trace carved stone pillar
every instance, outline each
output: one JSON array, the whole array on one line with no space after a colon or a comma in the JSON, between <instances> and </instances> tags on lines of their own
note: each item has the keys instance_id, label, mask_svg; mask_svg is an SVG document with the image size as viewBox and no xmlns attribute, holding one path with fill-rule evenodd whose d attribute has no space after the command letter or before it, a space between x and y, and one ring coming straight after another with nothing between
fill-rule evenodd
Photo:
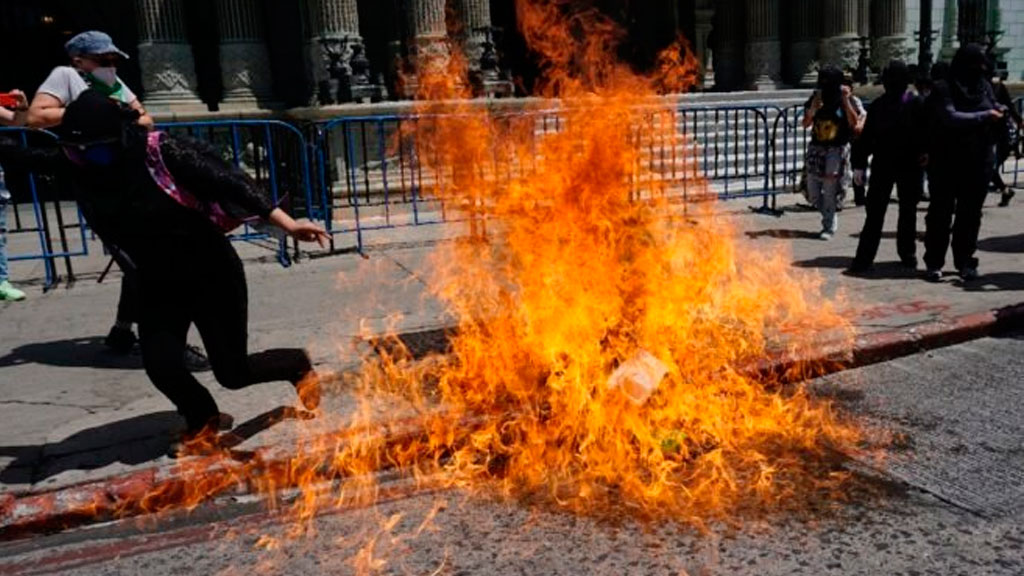
<instances>
[{"instance_id":1,"label":"carved stone pillar","mask_svg":"<svg viewBox=\"0 0 1024 576\"><path fill-rule=\"evenodd\" d=\"M893 59L905 60L908 53L908 39L906 35L906 0L873 0L871 29L872 61L873 65L877 70L881 70Z\"/></svg>"},{"instance_id":2,"label":"carved stone pillar","mask_svg":"<svg viewBox=\"0 0 1024 576\"><path fill-rule=\"evenodd\" d=\"M958 47L958 4L957 0L946 0L944 4L943 21L941 36L941 45L939 59L943 61L950 62Z\"/></svg>"},{"instance_id":3,"label":"carved stone pillar","mask_svg":"<svg viewBox=\"0 0 1024 576\"><path fill-rule=\"evenodd\" d=\"M489 0L459 0L458 7L461 20L461 40L475 94L479 96L510 96L513 91L512 82L502 79L499 61L495 43L495 31L492 22Z\"/></svg>"},{"instance_id":4,"label":"carved stone pillar","mask_svg":"<svg viewBox=\"0 0 1024 576\"><path fill-rule=\"evenodd\" d=\"M984 44L987 40L986 34L989 22L988 5L988 0L958 0L958 38L961 46L970 43L979 43Z\"/></svg>"},{"instance_id":5,"label":"carved stone pillar","mask_svg":"<svg viewBox=\"0 0 1024 576\"><path fill-rule=\"evenodd\" d=\"M780 85L781 75L781 47L779 17L779 0L746 0L746 19L745 71L747 86L752 89L774 89Z\"/></svg>"},{"instance_id":6,"label":"carved stone pillar","mask_svg":"<svg viewBox=\"0 0 1024 576\"><path fill-rule=\"evenodd\" d=\"M858 18L859 0L823 0L823 37L821 43L821 60L823 65L832 65L844 70L856 69L860 50L858 40Z\"/></svg>"},{"instance_id":7,"label":"carved stone pillar","mask_svg":"<svg viewBox=\"0 0 1024 576\"><path fill-rule=\"evenodd\" d=\"M218 28L220 40L220 58L224 87L224 105L229 107L250 106L257 102L266 102L272 99L272 81L267 50L264 40L264 24L258 0L217 0Z\"/></svg>"},{"instance_id":8,"label":"carved stone pillar","mask_svg":"<svg viewBox=\"0 0 1024 576\"><path fill-rule=\"evenodd\" d=\"M309 0L308 28L310 32L308 44L314 80L318 89L318 99L321 104L370 100L375 101L386 99L387 93L379 79L373 75L359 27L359 14L356 0Z\"/></svg>"},{"instance_id":9,"label":"carved stone pillar","mask_svg":"<svg viewBox=\"0 0 1024 576\"><path fill-rule=\"evenodd\" d=\"M818 66L818 54L822 16L822 5L821 0L787 0L787 9L790 19L791 40L787 76L790 83L795 86L813 86L816 82L816 73Z\"/></svg>"},{"instance_id":10,"label":"carved stone pillar","mask_svg":"<svg viewBox=\"0 0 1024 576\"><path fill-rule=\"evenodd\" d=\"M696 57L701 65L704 87L710 87L714 85L714 73L712 65L712 50L709 44L709 38L713 28L714 8L712 0L700 0L695 10L695 30L694 49Z\"/></svg>"},{"instance_id":11,"label":"carved stone pillar","mask_svg":"<svg viewBox=\"0 0 1024 576\"><path fill-rule=\"evenodd\" d=\"M438 57L445 58L449 55L448 46L448 41L445 17L446 13L445 0L411 0L411 8L409 12L411 37L410 52L416 65L422 58Z\"/></svg>"},{"instance_id":12,"label":"carved stone pillar","mask_svg":"<svg viewBox=\"0 0 1024 576\"><path fill-rule=\"evenodd\" d=\"M139 36L138 50L146 108L154 112L197 111L205 109L197 95L197 81L194 69L195 65L191 46L187 40L182 0L136 0L137 24Z\"/></svg>"},{"instance_id":13,"label":"carved stone pillar","mask_svg":"<svg viewBox=\"0 0 1024 576\"><path fill-rule=\"evenodd\" d=\"M743 0L719 0L715 4L714 28L712 34L713 38L712 42L713 60L716 90L734 90L742 87L744 82L744 42L745 26L743 4Z\"/></svg>"}]
</instances>

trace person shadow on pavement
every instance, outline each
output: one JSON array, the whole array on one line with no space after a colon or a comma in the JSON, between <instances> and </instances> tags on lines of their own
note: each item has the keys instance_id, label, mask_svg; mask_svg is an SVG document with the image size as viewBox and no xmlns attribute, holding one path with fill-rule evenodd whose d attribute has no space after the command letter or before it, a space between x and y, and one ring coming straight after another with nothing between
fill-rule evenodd
<instances>
[{"instance_id":1,"label":"person shadow on pavement","mask_svg":"<svg viewBox=\"0 0 1024 576\"><path fill-rule=\"evenodd\" d=\"M982 251L996 253L1024 253L1024 234L1016 234L1018 235L985 238L978 241L978 249Z\"/></svg>"},{"instance_id":2,"label":"person shadow on pavement","mask_svg":"<svg viewBox=\"0 0 1024 576\"><path fill-rule=\"evenodd\" d=\"M104 343L104 336L94 336L28 344L12 349L7 355L0 357L0 368L29 364L36 364L66 367L83 367L122 370L140 370L143 366L141 356L136 354L119 355L110 352Z\"/></svg>"},{"instance_id":3,"label":"person shadow on pavement","mask_svg":"<svg viewBox=\"0 0 1024 576\"><path fill-rule=\"evenodd\" d=\"M853 263L853 257L829 256L824 256L806 260L792 262L793 266L803 268L843 269L844 276L870 280L884 280L913 279L921 277L922 272L912 268L908 268L898 261L876 262L871 270L853 274L845 272Z\"/></svg>"},{"instance_id":4,"label":"person shadow on pavement","mask_svg":"<svg viewBox=\"0 0 1024 576\"><path fill-rule=\"evenodd\" d=\"M176 412L163 411L128 418L77 432L57 443L25 446L0 446L0 455L15 459L0 472L0 484L13 485L35 484L69 471L77 470L84 471L96 470L117 463L133 467L155 461L166 455L173 438L186 427L184 421ZM249 459L253 453L232 450L247 440L287 420L304 420L312 418L312 414L292 407L280 406L257 416L221 435L221 445L232 458Z\"/></svg>"}]
</instances>

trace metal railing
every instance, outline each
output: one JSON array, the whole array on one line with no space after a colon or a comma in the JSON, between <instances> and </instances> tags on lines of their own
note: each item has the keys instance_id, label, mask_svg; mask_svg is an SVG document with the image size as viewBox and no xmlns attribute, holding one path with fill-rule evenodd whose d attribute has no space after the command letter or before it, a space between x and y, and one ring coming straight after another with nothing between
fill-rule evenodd
<instances>
[{"instance_id":1,"label":"metal railing","mask_svg":"<svg viewBox=\"0 0 1024 576\"><path fill-rule=\"evenodd\" d=\"M41 261L44 269L44 290L49 290L63 279L58 270L58 263L63 261L66 277L70 284L75 278L72 258L89 255L86 223L76 203L67 182L53 174L36 174L14 165L5 166L5 183L12 195L8 211L14 226L8 226L8 261ZM12 135L20 141L23 147L52 146L56 140L56 135L47 131L6 127L0 129L0 134ZM18 241L12 244L16 234Z\"/></svg>"},{"instance_id":2,"label":"metal railing","mask_svg":"<svg viewBox=\"0 0 1024 576\"><path fill-rule=\"evenodd\" d=\"M312 126L308 135L292 124L273 120L210 121L162 124L159 129L204 140L268 190L274 202L294 215L323 223L333 238L348 237L352 240L345 248L363 250L365 233L383 229L444 223L466 216L427 193L451 175L432 173L417 140L417 127L424 118L411 114L335 118ZM630 134L639 150L643 177L630 182L634 199L643 200L655 191L676 202L687 203L711 199L764 198L760 210L776 213L776 195L796 190L800 183L809 136L802 124L803 107L762 104L745 106L691 107L645 112ZM13 166L6 178L16 197L10 234L35 234L35 242L19 242L12 246L11 260L43 260L48 288L59 282L58 263L63 260L68 279L73 279L72 258L89 255L87 226L69 192L53 177L21 173ZM564 116L556 110L507 113L494 119L509 129L524 130L533 135L535 141L564 129ZM507 178L528 176L537 166L537 159L511 154L496 141L487 166L469 167ZM285 238L269 236L246 225L231 234L234 240L266 243L273 246L279 261L286 266L301 255L295 243L290 254ZM1014 154L1003 167L1009 184L1016 186L1024 179L1024 159ZM19 135L24 145L53 142L50 132L6 129ZM1024 111L1024 98L1015 101L1017 108ZM675 130L666 131L664 123L670 121Z\"/></svg>"}]
</instances>

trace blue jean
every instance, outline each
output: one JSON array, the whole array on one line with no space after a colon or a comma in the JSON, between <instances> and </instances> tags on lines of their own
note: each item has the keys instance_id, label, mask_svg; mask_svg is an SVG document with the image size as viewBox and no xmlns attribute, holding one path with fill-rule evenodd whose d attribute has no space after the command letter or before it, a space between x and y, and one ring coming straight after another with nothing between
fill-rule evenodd
<instances>
[{"instance_id":1,"label":"blue jean","mask_svg":"<svg viewBox=\"0 0 1024 576\"><path fill-rule=\"evenodd\" d=\"M0 283L8 280L9 276L8 261L6 247L7 223L7 207L8 201L0 198Z\"/></svg>"},{"instance_id":2,"label":"blue jean","mask_svg":"<svg viewBox=\"0 0 1024 576\"><path fill-rule=\"evenodd\" d=\"M7 201L0 198L0 282L6 282L9 277L7 273Z\"/></svg>"}]
</instances>

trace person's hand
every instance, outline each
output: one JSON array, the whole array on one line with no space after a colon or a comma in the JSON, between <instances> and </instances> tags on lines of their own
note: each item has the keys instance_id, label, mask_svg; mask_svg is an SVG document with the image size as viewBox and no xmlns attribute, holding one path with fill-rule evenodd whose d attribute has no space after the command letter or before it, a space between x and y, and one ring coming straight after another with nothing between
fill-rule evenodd
<instances>
[{"instance_id":1,"label":"person's hand","mask_svg":"<svg viewBox=\"0 0 1024 576\"><path fill-rule=\"evenodd\" d=\"M860 186L865 186L865 181L866 171L863 169L856 169L853 173L853 181L855 185Z\"/></svg>"},{"instance_id":2,"label":"person's hand","mask_svg":"<svg viewBox=\"0 0 1024 576\"><path fill-rule=\"evenodd\" d=\"M17 104L14 109L18 111L22 111L27 110L29 106L29 102L27 96L23 91L15 89L16 90L11 90L9 94L17 99Z\"/></svg>"},{"instance_id":3,"label":"person's hand","mask_svg":"<svg viewBox=\"0 0 1024 576\"><path fill-rule=\"evenodd\" d=\"M930 159L929 154L920 154L918 160L919 166L923 168L928 166Z\"/></svg>"},{"instance_id":4,"label":"person's hand","mask_svg":"<svg viewBox=\"0 0 1024 576\"><path fill-rule=\"evenodd\" d=\"M298 240L304 242L317 242L321 248L325 247L325 244L330 242L330 237L326 231L320 226L314 223L306 221L296 222L286 230L289 235Z\"/></svg>"},{"instance_id":5,"label":"person's hand","mask_svg":"<svg viewBox=\"0 0 1024 576\"><path fill-rule=\"evenodd\" d=\"M823 102L822 97L820 92L816 91L815 92L812 99L811 106L812 110L816 111L823 107Z\"/></svg>"},{"instance_id":6,"label":"person's hand","mask_svg":"<svg viewBox=\"0 0 1024 576\"><path fill-rule=\"evenodd\" d=\"M997 109L990 109L988 112L988 119L992 121L1001 121L1004 117L1004 113Z\"/></svg>"},{"instance_id":7,"label":"person's hand","mask_svg":"<svg viewBox=\"0 0 1024 576\"><path fill-rule=\"evenodd\" d=\"M849 98L852 94L852 91L850 87L845 84L841 86L841 95L844 100Z\"/></svg>"}]
</instances>

